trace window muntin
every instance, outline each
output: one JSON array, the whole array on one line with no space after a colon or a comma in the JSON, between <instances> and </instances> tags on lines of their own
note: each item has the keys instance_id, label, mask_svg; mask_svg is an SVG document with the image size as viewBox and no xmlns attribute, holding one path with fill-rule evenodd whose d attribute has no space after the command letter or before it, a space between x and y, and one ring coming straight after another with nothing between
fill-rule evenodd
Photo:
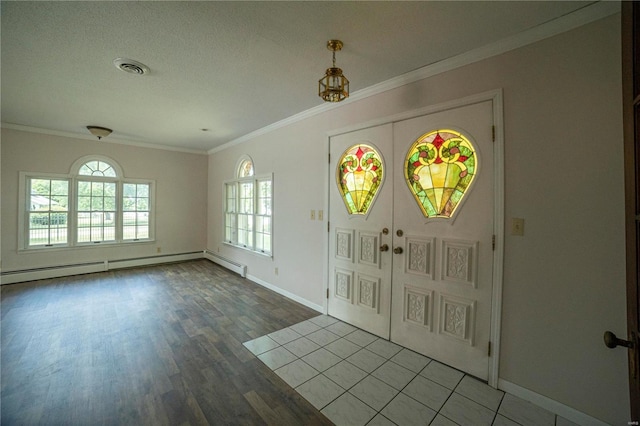
<instances>
[{"instance_id":1,"label":"window muntin","mask_svg":"<svg viewBox=\"0 0 640 426\"><path fill-rule=\"evenodd\" d=\"M249 249L253 249L254 202L254 181L244 181L239 183L239 202L238 223L237 244Z\"/></svg>"},{"instance_id":2,"label":"window muntin","mask_svg":"<svg viewBox=\"0 0 640 426\"><path fill-rule=\"evenodd\" d=\"M250 158L246 158L242 160L241 161L238 168L238 178L249 177L253 176L254 174L253 162Z\"/></svg>"},{"instance_id":3,"label":"window muntin","mask_svg":"<svg viewBox=\"0 0 640 426\"><path fill-rule=\"evenodd\" d=\"M116 182L89 181L79 180L77 184L77 242L82 243L91 242L95 243L112 241L116 241L116 199L117 195Z\"/></svg>"},{"instance_id":4,"label":"window muntin","mask_svg":"<svg viewBox=\"0 0 640 426\"><path fill-rule=\"evenodd\" d=\"M152 241L154 237L153 227L154 181L135 179L125 179L117 163L101 157L86 156L76 161L72 167L70 175L51 175L39 173L20 172L21 201L20 212L19 250L30 249L43 249L53 247L68 247L92 245L98 243L129 243L141 241Z\"/></svg>"},{"instance_id":5,"label":"window muntin","mask_svg":"<svg viewBox=\"0 0 640 426\"><path fill-rule=\"evenodd\" d=\"M424 134L415 141L407 153L404 168L406 182L418 205L426 218L451 218L465 195L478 171L478 160L476 151L469 139L459 132L448 129L441 129Z\"/></svg>"},{"instance_id":6,"label":"window muntin","mask_svg":"<svg viewBox=\"0 0 640 426\"><path fill-rule=\"evenodd\" d=\"M123 228L123 240L127 241L131 240L135 241L143 239L148 239L150 234L149 230L150 228L149 220L150 212L150 184L146 183L123 183L123 212L122 216Z\"/></svg>"},{"instance_id":7,"label":"window muntin","mask_svg":"<svg viewBox=\"0 0 640 426\"><path fill-rule=\"evenodd\" d=\"M108 163L104 161L98 160L94 160L84 163L80 168L78 174L85 176L98 176L113 177L117 177L117 174L114 168Z\"/></svg>"},{"instance_id":8,"label":"window muntin","mask_svg":"<svg viewBox=\"0 0 640 426\"><path fill-rule=\"evenodd\" d=\"M236 174L237 179L225 183L224 188L225 205L224 218L224 242L236 246L257 252L270 255L272 251L272 176L254 177L253 161L247 156L245 156L239 161Z\"/></svg>"},{"instance_id":9,"label":"window muntin","mask_svg":"<svg viewBox=\"0 0 640 426\"><path fill-rule=\"evenodd\" d=\"M271 252L272 218L272 181L270 180L262 179L257 181L258 186L257 199L256 224L255 231L255 250L262 252Z\"/></svg>"},{"instance_id":10,"label":"window muntin","mask_svg":"<svg viewBox=\"0 0 640 426\"><path fill-rule=\"evenodd\" d=\"M27 215L28 219L27 242L27 247L48 247L67 244L68 240L69 194L69 179L30 178L30 176L27 180Z\"/></svg>"}]
</instances>

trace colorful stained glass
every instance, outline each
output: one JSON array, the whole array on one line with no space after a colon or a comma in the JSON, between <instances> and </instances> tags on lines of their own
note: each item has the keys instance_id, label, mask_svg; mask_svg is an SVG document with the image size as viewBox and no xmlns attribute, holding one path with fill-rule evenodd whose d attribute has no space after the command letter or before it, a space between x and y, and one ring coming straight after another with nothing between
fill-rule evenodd
<instances>
[{"instance_id":1,"label":"colorful stained glass","mask_svg":"<svg viewBox=\"0 0 640 426\"><path fill-rule=\"evenodd\" d=\"M351 147L344 152L338 163L336 176L338 187L346 207L349 214L358 214L365 215L372 205L376 194L382 183L384 170L382 158L374 148L368 145L362 144L358 144Z\"/></svg>"},{"instance_id":2,"label":"colorful stained glass","mask_svg":"<svg viewBox=\"0 0 640 426\"><path fill-rule=\"evenodd\" d=\"M470 141L459 132L451 130L438 130L425 134L416 140L407 153L405 164L405 178L410 190L426 218L451 218L456 210L478 171L478 160L476 151Z\"/></svg>"}]
</instances>

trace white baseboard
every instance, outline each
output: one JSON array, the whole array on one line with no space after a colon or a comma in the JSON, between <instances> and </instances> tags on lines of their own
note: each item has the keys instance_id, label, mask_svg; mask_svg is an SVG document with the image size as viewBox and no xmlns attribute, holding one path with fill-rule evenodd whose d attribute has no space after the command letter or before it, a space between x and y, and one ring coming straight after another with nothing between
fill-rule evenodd
<instances>
[{"instance_id":1,"label":"white baseboard","mask_svg":"<svg viewBox=\"0 0 640 426\"><path fill-rule=\"evenodd\" d=\"M502 379L498 379L498 388L517 397L530 402L538 406L579 425L586 426L608 426L608 424L602 421L552 399L515 384Z\"/></svg>"},{"instance_id":2,"label":"white baseboard","mask_svg":"<svg viewBox=\"0 0 640 426\"><path fill-rule=\"evenodd\" d=\"M2 272L0 279L0 285L54 278L98 272L102 272L110 270L159 264L177 262L203 258L202 252L192 252L190 253L172 254L139 258L107 261L109 260L70 265L64 265L6 272Z\"/></svg>"},{"instance_id":3,"label":"white baseboard","mask_svg":"<svg viewBox=\"0 0 640 426\"><path fill-rule=\"evenodd\" d=\"M301 304L317 311L320 313L325 313L322 305L318 305L287 291L282 289L252 275L248 275L246 278L255 283L271 290L279 294L295 301Z\"/></svg>"}]
</instances>

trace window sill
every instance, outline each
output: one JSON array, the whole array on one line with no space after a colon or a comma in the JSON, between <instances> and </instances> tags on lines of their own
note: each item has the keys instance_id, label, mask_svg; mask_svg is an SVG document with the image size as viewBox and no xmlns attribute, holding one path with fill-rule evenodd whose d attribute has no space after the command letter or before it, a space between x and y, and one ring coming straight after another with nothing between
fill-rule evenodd
<instances>
[{"instance_id":1,"label":"window sill","mask_svg":"<svg viewBox=\"0 0 640 426\"><path fill-rule=\"evenodd\" d=\"M273 254L272 252L270 253L259 251L254 250L250 248L240 245L228 242L229 241L223 241L223 244L227 246L239 249L258 256L264 257L273 258Z\"/></svg>"},{"instance_id":2,"label":"window sill","mask_svg":"<svg viewBox=\"0 0 640 426\"><path fill-rule=\"evenodd\" d=\"M79 243L72 245L60 245L60 244L49 246L37 246L18 249L18 253L22 254L63 251L104 247L120 247L132 245L137 245L152 244L156 242L155 239L147 239L143 240L133 241L99 242Z\"/></svg>"}]
</instances>

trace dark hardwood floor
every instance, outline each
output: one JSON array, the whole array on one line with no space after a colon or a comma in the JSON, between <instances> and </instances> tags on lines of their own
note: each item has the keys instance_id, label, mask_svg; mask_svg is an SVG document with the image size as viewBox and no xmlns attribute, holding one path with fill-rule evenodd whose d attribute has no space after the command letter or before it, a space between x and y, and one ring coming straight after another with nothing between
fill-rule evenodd
<instances>
[{"instance_id":1,"label":"dark hardwood floor","mask_svg":"<svg viewBox=\"0 0 640 426\"><path fill-rule=\"evenodd\" d=\"M191 425L262 424L287 425L331 424L328 420L245 348L242 343L320 314L240 277L206 260L188 262L1 286L1 425L126 425Z\"/></svg>"}]
</instances>

